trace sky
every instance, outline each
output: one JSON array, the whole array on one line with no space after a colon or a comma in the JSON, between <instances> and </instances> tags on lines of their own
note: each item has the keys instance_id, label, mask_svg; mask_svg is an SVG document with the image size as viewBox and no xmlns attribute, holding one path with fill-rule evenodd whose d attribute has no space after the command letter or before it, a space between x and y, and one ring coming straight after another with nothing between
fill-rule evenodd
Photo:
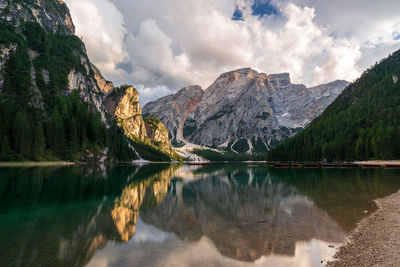
<instances>
[{"instance_id":1,"label":"sky","mask_svg":"<svg viewBox=\"0 0 400 267\"><path fill-rule=\"evenodd\" d=\"M133 84L139 91L141 104L175 92L186 85L199 85L205 90L222 73L236 69L249 67L268 74L289 72L293 83L301 83L307 86L312 86L340 79L351 81L357 78L366 69L378 61L400 48L400 1L394 0L243 0L64 0L70 8L77 34L85 42L89 57L94 64L99 68L106 79L113 81L115 85L126 84Z\"/></svg>"}]
</instances>

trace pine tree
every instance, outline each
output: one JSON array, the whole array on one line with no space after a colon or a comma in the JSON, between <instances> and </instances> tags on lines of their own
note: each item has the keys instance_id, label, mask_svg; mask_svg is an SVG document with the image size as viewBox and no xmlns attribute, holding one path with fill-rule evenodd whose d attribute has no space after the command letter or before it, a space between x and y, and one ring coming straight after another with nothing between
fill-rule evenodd
<instances>
[{"instance_id":1,"label":"pine tree","mask_svg":"<svg viewBox=\"0 0 400 267\"><path fill-rule=\"evenodd\" d=\"M29 123L27 119L25 111L19 111L16 115L13 124L13 131L14 147L14 151L24 156L25 157L29 155L30 147L31 143L31 139Z\"/></svg>"},{"instance_id":2,"label":"pine tree","mask_svg":"<svg viewBox=\"0 0 400 267\"><path fill-rule=\"evenodd\" d=\"M50 149L54 150L58 155L61 155L64 151L65 136L64 129L64 124L59 113L57 109L55 108L51 114L51 115L48 122L47 121L46 134L46 140L48 140L48 142Z\"/></svg>"},{"instance_id":3,"label":"pine tree","mask_svg":"<svg viewBox=\"0 0 400 267\"><path fill-rule=\"evenodd\" d=\"M43 157L44 153L45 145L45 140L42 123L40 121L34 128L34 140L33 144L32 153L34 159L39 160Z\"/></svg>"}]
</instances>

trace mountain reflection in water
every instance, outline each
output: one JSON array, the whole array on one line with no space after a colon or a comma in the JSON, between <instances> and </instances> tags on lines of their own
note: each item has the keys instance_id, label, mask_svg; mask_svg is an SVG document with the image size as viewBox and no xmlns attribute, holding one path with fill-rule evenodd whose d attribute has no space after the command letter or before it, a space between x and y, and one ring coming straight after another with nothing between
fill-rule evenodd
<instances>
[{"instance_id":1,"label":"mountain reflection in water","mask_svg":"<svg viewBox=\"0 0 400 267\"><path fill-rule=\"evenodd\" d=\"M288 265L318 266L335 252L328 244L338 245L365 214L365 210L372 212L375 208L371 200L396 192L400 186L399 173L395 171L375 170L275 170L260 166L248 166L241 163L205 166L167 165L127 166L110 167L105 169L81 167L0 169L0 266L132 266L166 266L221 265L240 266L249 264L278 266Z\"/></svg>"}]
</instances>

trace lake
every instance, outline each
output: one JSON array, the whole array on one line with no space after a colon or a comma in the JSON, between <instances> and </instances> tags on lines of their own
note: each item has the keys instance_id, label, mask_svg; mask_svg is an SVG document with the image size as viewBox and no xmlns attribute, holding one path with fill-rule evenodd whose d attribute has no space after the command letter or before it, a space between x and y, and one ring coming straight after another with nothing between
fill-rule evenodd
<instances>
[{"instance_id":1,"label":"lake","mask_svg":"<svg viewBox=\"0 0 400 267\"><path fill-rule=\"evenodd\" d=\"M142 166L127 166L93 167L83 166L40 168L0 168L0 266L264 266L323 266L332 256L360 220L377 209L372 200L397 192L400 187L400 170L326 169L274 169L258 164L215 164L208 166L169 165L155 164Z\"/></svg>"}]
</instances>

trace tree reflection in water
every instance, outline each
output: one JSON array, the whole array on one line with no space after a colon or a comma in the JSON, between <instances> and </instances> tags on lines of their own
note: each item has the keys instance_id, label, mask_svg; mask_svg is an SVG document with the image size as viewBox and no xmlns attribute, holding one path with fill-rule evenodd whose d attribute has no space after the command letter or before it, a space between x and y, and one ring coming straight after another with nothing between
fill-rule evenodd
<instances>
[{"instance_id":1,"label":"tree reflection in water","mask_svg":"<svg viewBox=\"0 0 400 267\"><path fill-rule=\"evenodd\" d=\"M0 266L82 266L112 254L116 263L125 258L126 266L139 263L150 265L165 261L167 256L184 251L191 251L190 258L195 258L202 262L207 262L207 255L201 252L205 245L211 253L242 262L253 262L272 255L285 255L295 260L302 241L313 244L314 240L322 240L326 242L342 242L346 235L364 215L365 210L373 211L371 200L393 193L399 188L400 183L397 172L377 170L324 171L320 170L272 170L262 166L254 166L225 164L206 166L161 165L109 167L105 169L81 167L10 169L0 169ZM111 246L112 253L107 255L108 244L121 244L117 247Z\"/></svg>"}]
</instances>

